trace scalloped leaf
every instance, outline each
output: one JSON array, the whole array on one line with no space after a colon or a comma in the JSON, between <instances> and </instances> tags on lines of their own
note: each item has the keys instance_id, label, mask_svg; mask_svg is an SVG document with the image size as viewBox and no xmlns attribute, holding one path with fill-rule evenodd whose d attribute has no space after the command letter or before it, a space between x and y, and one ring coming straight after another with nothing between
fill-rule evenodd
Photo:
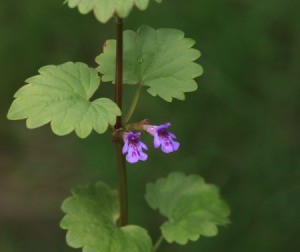
<instances>
[{"instance_id":1,"label":"scalloped leaf","mask_svg":"<svg viewBox=\"0 0 300 252\"><path fill-rule=\"evenodd\" d=\"M27 127L31 129L36 128L51 122L51 127L54 133L58 135L65 135L71 133L74 129L79 138L85 138L91 133L92 129L99 133L104 133L107 129L109 125L115 125L117 116L121 114L120 110L114 102L107 98L100 98L90 102L89 100L99 87L100 83L100 79L97 72L83 63L78 63L69 62L57 66L51 65L43 67L39 69L39 75L30 78L26 80L27 85L20 88L14 96L16 98L12 104L7 115L8 119L13 120L27 119L26 121Z\"/></svg>"},{"instance_id":2,"label":"scalloped leaf","mask_svg":"<svg viewBox=\"0 0 300 252\"><path fill-rule=\"evenodd\" d=\"M106 185L100 182L94 184L90 184L83 186L78 186L72 190L72 196L66 199L62 205L62 209L66 214L60 224L62 228L68 230L67 235L67 242L70 247L77 248L83 248L83 252L151 252L152 242L146 230L138 226L130 225L120 228L116 226L116 222L119 216L119 207L117 191L111 189Z\"/></svg>"},{"instance_id":3,"label":"scalloped leaf","mask_svg":"<svg viewBox=\"0 0 300 252\"><path fill-rule=\"evenodd\" d=\"M180 100L185 100L184 92L191 92L197 90L197 84L194 79L203 73L202 67L194 61L200 57L200 52L192 47L195 43L193 39L185 38L183 31L172 29L160 29L156 30L147 26L141 26L136 33L130 30L124 32L124 83L129 84L142 84L149 87L147 91L154 96L159 96L170 103L174 97ZM99 66L97 69L102 75L102 82L114 81L115 77L116 45L116 40L108 40L104 46L104 52L95 59Z\"/></svg>"},{"instance_id":4,"label":"scalloped leaf","mask_svg":"<svg viewBox=\"0 0 300 252\"><path fill-rule=\"evenodd\" d=\"M81 14L86 14L92 11L94 12L95 16L100 22L105 23L112 17L116 14L117 15L122 18L127 17L134 6L141 10L145 10L148 6L150 0L66 0L66 2L70 8L78 7L78 9ZM160 4L161 0L154 0Z\"/></svg>"},{"instance_id":5,"label":"scalloped leaf","mask_svg":"<svg viewBox=\"0 0 300 252\"><path fill-rule=\"evenodd\" d=\"M155 184L151 183L147 185L146 199L149 205L154 209L159 209L160 213L169 219L161 227L161 229L163 236L169 243L174 242L184 245L189 241L187 240L195 241L199 239L201 235L209 237L217 235L218 231L217 225L225 225L229 223L228 216L230 212L226 203L220 199L218 188L214 185L206 184L204 180L200 176L194 175L187 176L183 173L175 172L172 173L166 178L159 179Z\"/></svg>"}]
</instances>

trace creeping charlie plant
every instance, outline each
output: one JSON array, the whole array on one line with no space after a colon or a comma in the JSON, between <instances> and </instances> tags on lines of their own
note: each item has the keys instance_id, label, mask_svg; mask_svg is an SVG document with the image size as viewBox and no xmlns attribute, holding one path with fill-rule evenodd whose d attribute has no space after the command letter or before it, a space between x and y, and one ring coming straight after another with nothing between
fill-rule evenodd
<instances>
[{"instance_id":1,"label":"creeping charlie plant","mask_svg":"<svg viewBox=\"0 0 300 252\"><path fill-rule=\"evenodd\" d=\"M167 219L160 227L161 237L154 243L145 228L135 225L129 225L127 221L127 195L126 162L135 163L148 160L147 145L142 142L142 132L152 138L154 147L167 154L180 150L180 144L173 133L169 131L171 123L167 122L160 125L151 125L148 120L130 122L137 105L140 94L146 89L149 94L170 102L174 99L185 100L185 92L191 92L197 90L197 84L194 79L202 74L202 67L195 62L200 56L200 52L194 48L195 41L186 37L182 31L174 29L154 29L148 26L141 26L136 32L131 30L123 31L123 21L134 7L145 11L151 0L66 0L65 3L71 8L77 8L82 15L93 11L99 23L105 23L113 17L117 17L117 40L106 40L103 52L95 59L98 65L96 69L79 62L69 62L59 65L50 65L40 68L38 75L28 78L25 84L15 93L13 102L8 113L8 119L13 120L26 119L27 128L32 129L50 123L52 131L61 137L74 131L81 138L86 138L94 129L99 135L111 128L116 151L119 176L119 191L114 190L102 182L75 187L72 191L72 195L63 202L62 207L65 215L60 224L63 229L67 230L66 243L73 248L80 248L85 252L150 252L158 251L163 241L184 245L189 241L197 241L201 235L209 237L217 235L219 226L228 225L229 207L220 197L218 188L214 185L208 184L199 175L186 175L181 172L174 172L165 177L147 185L145 198L150 207L160 212ZM114 101L109 98L90 99L100 86L100 81L114 83L115 93ZM123 84L136 85L136 93L126 114L122 108Z\"/></svg>"}]
</instances>

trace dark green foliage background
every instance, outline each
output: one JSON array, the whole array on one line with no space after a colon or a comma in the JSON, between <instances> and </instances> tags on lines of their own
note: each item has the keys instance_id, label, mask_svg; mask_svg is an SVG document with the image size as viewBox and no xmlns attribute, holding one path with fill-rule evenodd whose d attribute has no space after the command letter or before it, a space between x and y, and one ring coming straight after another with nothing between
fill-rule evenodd
<instances>
[{"instance_id":1,"label":"dark green foliage background","mask_svg":"<svg viewBox=\"0 0 300 252\"><path fill-rule=\"evenodd\" d=\"M158 237L157 227L162 219L147 206L143 196L146 183L175 170L202 175L208 182L217 184L232 210L232 224L227 228L221 228L217 238L203 238L185 247L171 245L162 247L161 251L214 252L218 251L243 252L261 252L298 251L300 244L300 98L300 20L299 16L300 2L296 0L205 0L175 1L166 0L160 5L153 3L146 12L135 11L125 22L126 28L136 29L141 24L147 24L156 28L164 27L183 29L188 36L197 40L197 47L204 54L199 62L204 66L205 74L198 79L199 91L188 95L186 102L176 101L170 104L144 93L134 118L138 120L149 118L155 125L169 120L173 124L172 129L182 144L179 152L169 155L150 149L148 162L136 165L128 165L130 212L130 222L149 228L151 235ZM65 245L65 232L57 225L63 214L60 210L61 201L69 195L69 189L74 185L91 181L101 180L116 188L116 171L113 148L108 135L102 136L95 134L84 140L78 139L74 134L64 137L57 137L51 133L48 126L35 130L27 130L24 122L11 122L6 120L6 114L14 93L23 84L26 78L36 74L39 67L49 64L60 64L67 61L82 61L96 67L94 58L100 53L104 40L115 37L115 25L113 21L100 26L92 15L83 16L61 4L61 0L0 1L0 192L0 252L33 252L74 251ZM112 85L104 83L99 95L113 97ZM125 108L134 90L129 86L125 93ZM145 135L144 140L151 146L151 138Z\"/></svg>"}]
</instances>

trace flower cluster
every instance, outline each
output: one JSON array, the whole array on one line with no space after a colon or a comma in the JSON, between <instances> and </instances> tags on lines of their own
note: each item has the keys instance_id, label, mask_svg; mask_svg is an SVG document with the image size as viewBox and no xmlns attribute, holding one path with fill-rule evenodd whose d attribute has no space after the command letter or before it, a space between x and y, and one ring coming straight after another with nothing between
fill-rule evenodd
<instances>
[{"instance_id":1,"label":"flower cluster","mask_svg":"<svg viewBox=\"0 0 300 252\"><path fill-rule=\"evenodd\" d=\"M161 150L165 153L170 153L178 150L180 145L178 142L173 140L177 138L173 133L169 132L167 128L172 124L166 123L158 126L152 125L143 125L141 130L144 130L154 137L153 146L157 148L161 147ZM140 139L141 133L139 132L135 133L131 131L123 133L124 145L122 151L123 155L127 153L126 160L131 163L135 163L139 161L145 161L149 156L143 151L149 149Z\"/></svg>"}]
</instances>

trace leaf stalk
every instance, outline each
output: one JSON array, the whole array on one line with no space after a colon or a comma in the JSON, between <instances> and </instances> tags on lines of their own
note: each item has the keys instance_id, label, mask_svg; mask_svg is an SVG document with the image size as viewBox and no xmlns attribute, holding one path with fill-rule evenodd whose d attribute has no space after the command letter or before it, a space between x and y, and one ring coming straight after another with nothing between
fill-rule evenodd
<instances>
[{"instance_id":1,"label":"leaf stalk","mask_svg":"<svg viewBox=\"0 0 300 252\"><path fill-rule=\"evenodd\" d=\"M164 240L164 237L161 235L155 244L152 250L152 252L156 252Z\"/></svg>"},{"instance_id":2,"label":"leaf stalk","mask_svg":"<svg viewBox=\"0 0 300 252\"><path fill-rule=\"evenodd\" d=\"M132 116L135 110L139 100L143 84L139 83L134 96L131 104L127 114L126 115L124 121L124 125L126 125L128 123Z\"/></svg>"}]
</instances>

